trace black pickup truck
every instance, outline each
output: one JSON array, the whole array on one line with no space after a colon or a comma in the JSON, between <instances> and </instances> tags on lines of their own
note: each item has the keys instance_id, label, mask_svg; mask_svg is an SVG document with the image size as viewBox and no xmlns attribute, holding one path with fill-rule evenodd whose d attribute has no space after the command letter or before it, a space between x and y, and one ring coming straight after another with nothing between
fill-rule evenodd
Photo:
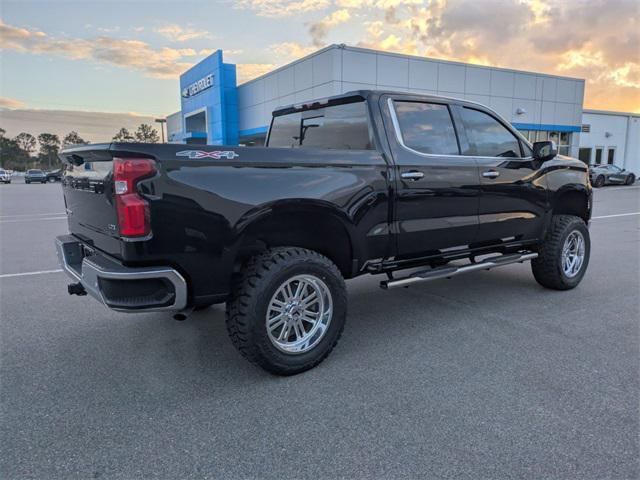
<instances>
[{"instance_id":1,"label":"black pickup truck","mask_svg":"<svg viewBox=\"0 0 640 480\"><path fill-rule=\"evenodd\" d=\"M346 321L347 295L344 280L364 274L387 274L380 286L387 289L530 260L534 277L541 286L559 290L574 288L585 275L590 253L588 225L593 198L586 164L557 154L552 142L529 143L507 122L485 106L457 99L380 91L358 91L326 99L275 110L264 148L233 146L113 143L67 149L59 154L64 163L63 186L70 235L56 238L60 264L74 280L68 292L81 295L89 293L110 308L124 312L169 311L182 320L190 311L226 301L227 327L233 343L246 358L275 374L294 374L318 365L336 345Z\"/></svg>"}]
</instances>

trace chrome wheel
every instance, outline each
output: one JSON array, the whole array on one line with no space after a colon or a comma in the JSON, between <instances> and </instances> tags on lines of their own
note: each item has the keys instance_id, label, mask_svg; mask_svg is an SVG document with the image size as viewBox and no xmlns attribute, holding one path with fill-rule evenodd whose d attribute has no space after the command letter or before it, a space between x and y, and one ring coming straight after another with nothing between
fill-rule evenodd
<instances>
[{"instance_id":1,"label":"chrome wheel","mask_svg":"<svg viewBox=\"0 0 640 480\"><path fill-rule=\"evenodd\" d=\"M325 283L317 277L305 274L296 276L289 279L278 288L272 297L267 308L266 319L266 328L270 340L278 349L286 353L295 354L305 353L315 347L325 335L332 317L333 307L331 292Z\"/></svg>"},{"instance_id":2,"label":"chrome wheel","mask_svg":"<svg viewBox=\"0 0 640 480\"><path fill-rule=\"evenodd\" d=\"M564 275L568 278L573 278L579 273L584 262L585 254L585 240L583 235L580 231L574 230L567 237L563 245L561 262Z\"/></svg>"}]
</instances>

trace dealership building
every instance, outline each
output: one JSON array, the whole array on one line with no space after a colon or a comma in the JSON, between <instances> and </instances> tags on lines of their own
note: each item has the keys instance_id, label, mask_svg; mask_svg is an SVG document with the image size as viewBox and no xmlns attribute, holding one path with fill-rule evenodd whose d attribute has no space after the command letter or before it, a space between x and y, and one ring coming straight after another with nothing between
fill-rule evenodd
<instances>
[{"instance_id":1,"label":"dealership building","mask_svg":"<svg viewBox=\"0 0 640 480\"><path fill-rule=\"evenodd\" d=\"M236 65L224 63L222 50L217 51L180 76L181 111L167 117L167 130L169 141L193 144L231 144L260 145L264 141L273 111L282 106L301 103L362 89L380 89L423 94L433 94L470 100L490 106L532 141L551 139L558 144L560 153L579 157L583 127L583 104L585 81L581 79L467 64L337 45L332 45L240 85L236 84ZM616 147L614 162L622 166L625 161L632 162L638 168L637 151L638 135L635 131L635 147ZM622 156L622 150L632 155ZM619 135L617 126L614 135Z\"/></svg>"}]
</instances>

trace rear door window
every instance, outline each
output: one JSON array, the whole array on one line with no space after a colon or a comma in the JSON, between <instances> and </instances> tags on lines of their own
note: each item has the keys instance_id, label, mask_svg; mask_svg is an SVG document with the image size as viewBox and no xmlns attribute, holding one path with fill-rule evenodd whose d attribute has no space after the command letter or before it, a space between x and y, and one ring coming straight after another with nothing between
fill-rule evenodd
<instances>
[{"instance_id":1,"label":"rear door window","mask_svg":"<svg viewBox=\"0 0 640 480\"><path fill-rule=\"evenodd\" d=\"M469 147L462 154L470 156L495 157L521 157L520 143L516 136L512 133L501 123L498 120L484 112L466 107L459 110L464 124Z\"/></svg>"},{"instance_id":2,"label":"rear door window","mask_svg":"<svg viewBox=\"0 0 640 480\"><path fill-rule=\"evenodd\" d=\"M453 122L447 105L430 103L405 101L394 101L395 113L398 121L403 142L406 147L421 153L436 155L459 155L459 150Z\"/></svg>"},{"instance_id":3,"label":"rear door window","mask_svg":"<svg viewBox=\"0 0 640 480\"><path fill-rule=\"evenodd\" d=\"M330 106L323 108L291 113L274 117L271 128L267 146L272 147L309 148L355 150L373 150L373 145L366 104L363 100L357 102Z\"/></svg>"}]
</instances>

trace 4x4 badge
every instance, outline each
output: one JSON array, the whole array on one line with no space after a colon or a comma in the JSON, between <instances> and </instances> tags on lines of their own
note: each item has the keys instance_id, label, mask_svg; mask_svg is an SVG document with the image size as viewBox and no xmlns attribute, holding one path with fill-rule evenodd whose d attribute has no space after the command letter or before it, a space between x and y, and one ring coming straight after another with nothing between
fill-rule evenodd
<instances>
[{"instance_id":1,"label":"4x4 badge","mask_svg":"<svg viewBox=\"0 0 640 480\"><path fill-rule=\"evenodd\" d=\"M190 150L176 152L176 156L182 156L187 157L191 159L210 158L219 159L224 157L230 160L240 156L236 152L232 151L212 151Z\"/></svg>"}]
</instances>

